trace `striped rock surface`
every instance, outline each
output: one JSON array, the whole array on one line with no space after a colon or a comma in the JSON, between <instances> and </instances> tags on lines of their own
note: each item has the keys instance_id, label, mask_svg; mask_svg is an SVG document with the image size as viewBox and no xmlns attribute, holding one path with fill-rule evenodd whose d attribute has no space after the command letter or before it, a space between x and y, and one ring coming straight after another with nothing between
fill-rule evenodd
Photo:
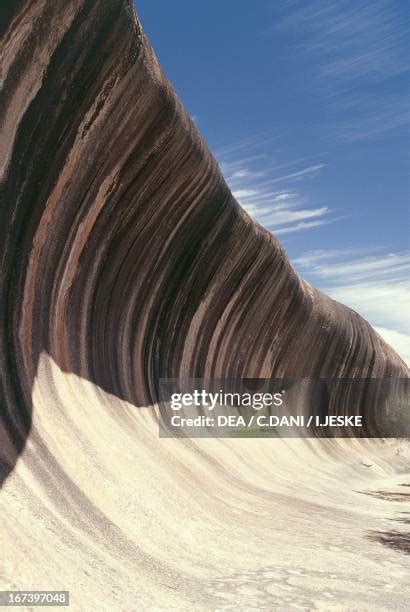
<instances>
[{"instance_id":1,"label":"striped rock surface","mask_svg":"<svg viewBox=\"0 0 410 612\"><path fill-rule=\"evenodd\" d=\"M406 586L405 544L386 534L387 547L362 534L373 519L375 533L391 533L376 528L392 514L391 500L369 498L354 492L380 480L397 489L396 475L408 467L407 446L377 441L159 440L155 403L159 378L320 377L407 378L406 365L358 314L323 295L295 274L279 242L242 210L229 191L216 163L161 70L128 0L3 0L0 9L1 80L0 111L0 409L1 543L10 553L0 574L0 588L71 588L74 609L220 609L297 605L328 608L342 596L380 610L388 601L399 609ZM329 584L326 567L339 554L340 565ZM392 570L394 593L390 590L385 568ZM316 530L312 516L320 514L322 529ZM343 475L345 490L339 490L339 475Z\"/></svg>"}]
</instances>

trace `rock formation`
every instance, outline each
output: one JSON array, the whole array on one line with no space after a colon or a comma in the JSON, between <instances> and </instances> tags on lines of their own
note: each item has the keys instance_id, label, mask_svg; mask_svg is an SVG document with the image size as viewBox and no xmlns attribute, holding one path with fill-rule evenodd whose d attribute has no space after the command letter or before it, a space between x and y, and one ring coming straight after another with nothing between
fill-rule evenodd
<instances>
[{"instance_id":1,"label":"rock formation","mask_svg":"<svg viewBox=\"0 0 410 612\"><path fill-rule=\"evenodd\" d=\"M112 494L128 496L134 524L140 512L145 530L162 504L178 504L176 498L166 501L159 492L155 503L136 510L136 496L148 494L147 483L134 490L134 478L143 480L140 466L131 467L135 460L156 478L155 461L165 466L174 442L179 464L189 460L189 448L179 441L165 441L155 457L145 446L160 443L142 432L153 426L159 378L320 377L402 378L409 376L405 364L359 315L318 292L295 273L278 241L245 213L231 195L216 162L162 72L128 0L3 0L0 9L1 69L0 120L0 399L0 471L6 487L21 452L21 473L15 468L22 503L39 504L39 516L55 534L59 528L67 561L71 529L83 531L76 545L90 548L103 565L105 553L110 559L110 575L121 573L123 586L142 567L149 568L161 591L166 576L175 584L177 569L172 562L165 568L156 548L167 545L160 535L145 551L120 523ZM187 594L196 578L187 557L182 565L181 601L192 601ZM129 473L121 466L121 490L116 487L116 452L119 465L128 462ZM95 494L83 486L86 472L94 474ZM193 525L189 536L180 536L187 547L195 541ZM6 509L6 525L13 525L13 512ZM64 579L54 581L50 588L64 588ZM146 607L157 602L144 594ZM214 462L223 461L216 445ZM106 508L103 502L104 493L112 499ZM19 529L27 535L28 526L21 523Z\"/></svg>"}]
</instances>

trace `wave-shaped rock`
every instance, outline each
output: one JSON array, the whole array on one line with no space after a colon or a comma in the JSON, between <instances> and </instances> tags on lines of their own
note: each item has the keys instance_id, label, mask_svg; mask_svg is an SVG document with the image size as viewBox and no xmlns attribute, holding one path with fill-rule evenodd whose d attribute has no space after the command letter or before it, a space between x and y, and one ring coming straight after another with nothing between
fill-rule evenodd
<instances>
[{"instance_id":1,"label":"wave-shaped rock","mask_svg":"<svg viewBox=\"0 0 410 612\"><path fill-rule=\"evenodd\" d=\"M175 581L176 568L159 560L157 547L167 544L154 528L152 542L141 551L134 525L128 533L120 515L128 503L113 503L113 494L126 496L134 517L140 515L143 529L149 529L149 512L173 533L171 517L182 508L177 503L195 504L186 490L179 500L165 500L156 483L148 494L148 481L164 482L165 471L178 476L178 487L182 487L184 460L208 472L209 464L191 456L182 441L155 441L151 429L155 412L141 407L155 405L159 378L322 377L400 378L409 376L405 364L359 315L318 292L295 273L278 241L244 212L233 197L207 147L162 72L128 0L3 0L0 10L1 64L0 131L1 206L0 211L0 373L1 387L0 462L3 479L11 472L24 448L21 467L14 475L23 499L30 500L50 529L61 530L59 543L69 563L75 564L69 542L76 537L80 557L88 547L91 566L104 584L104 569L94 570L92 554L115 575L149 567L153 577L169 575ZM184 567L183 599L196 578ZM156 516L168 503L175 506L165 520ZM92 474L97 491L91 494L86 473ZM196 487L193 470L191 484L206 507L206 501ZM8 509L4 523L11 526L14 514ZM220 447L215 447L215 461L223 463ZM233 501L238 494L232 482L228 487ZM156 586L174 600L162 581ZM241 441L246 457L251 441ZM17 528L26 534L28 526L22 521ZM220 498L211 511L222 508ZM144 605L154 604L147 594ZM237 456L232 464L240 472ZM134 497L141 494L141 508Z\"/></svg>"}]
</instances>

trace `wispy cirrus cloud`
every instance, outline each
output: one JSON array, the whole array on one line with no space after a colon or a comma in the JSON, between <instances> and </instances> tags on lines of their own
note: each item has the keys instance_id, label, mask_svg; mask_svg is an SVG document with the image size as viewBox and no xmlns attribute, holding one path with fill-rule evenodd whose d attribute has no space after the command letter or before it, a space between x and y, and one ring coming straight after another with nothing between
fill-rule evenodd
<instances>
[{"instance_id":1,"label":"wispy cirrus cloud","mask_svg":"<svg viewBox=\"0 0 410 612\"><path fill-rule=\"evenodd\" d=\"M268 157L261 151L266 144L274 139L275 135L260 134L243 140L238 143L216 150L215 154L225 178L235 197L247 212L266 228L276 235L283 235L315 228L333 221L332 212L328 206L311 206L303 188L306 181L314 180L325 168L325 163L310 163L315 156L278 164L269 163Z\"/></svg>"},{"instance_id":2,"label":"wispy cirrus cloud","mask_svg":"<svg viewBox=\"0 0 410 612\"><path fill-rule=\"evenodd\" d=\"M325 100L337 123L331 137L346 141L353 141L374 138L387 131L401 128L410 123L410 114L408 110L408 87L403 81L409 73L410 8L408 3L396 0L313 0L309 2L292 1L286 2L280 1L274 5L274 23L269 30L272 35L284 34L289 38L285 47L288 61L296 60L296 66L303 69L303 82L307 88L315 89L320 98Z\"/></svg>"},{"instance_id":3,"label":"wispy cirrus cloud","mask_svg":"<svg viewBox=\"0 0 410 612\"><path fill-rule=\"evenodd\" d=\"M371 277L395 282L402 279L404 275L410 276L410 252L396 253L392 252L388 253L381 250L369 249L339 249L337 250L318 250L310 251L298 258L294 259L294 263L307 269L317 277L327 281L338 282L348 276L351 281L360 282Z\"/></svg>"},{"instance_id":4,"label":"wispy cirrus cloud","mask_svg":"<svg viewBox=\"0 0 410 612\"><path fill-rule=\"evenodd\" d=\"M319 250L306 252L292 262L297 270L310 281L335 299L351 307L367 319L387 342L388 341L410 366L410 251L398 252L387 252L381 249L336 249L334 250Z\"/></svg>"},{"instance_id":5,"label":"wispy cirrus cloud","mask_svg":"<svg viewBox=\"0 0 410 612\"><path fill-rule=\"evenodd\" d=\"M386 94L384 90L383 94L377 93L371 95L359 93L343 97L333 103L334 112L340 117L329 138L335 138L343 142L356 142L385 135L389 132L398 128L408 130L410 123L410 109L408 96Z\"/></svg>"},{"instance_id":6,"label":"wispy cirrus cloud","mask_svg":"<svg viewBox=\"0 0 410 612\"><path fill-rule=\"evenodd\" d=\"M289 33L297 31L297 42L293 41L293 51L304 53L308 62L312 67L312 76L328 79L340 79L340 88L347 88L359 80L390 78L409 71L408 59L402 52L408 44L407 34L409 30L405 5L399 0L363 0L359 3L355 0L312 0L308 3L301 0L294 2L279 2L277 6L276 19L271 31L283 30Z\"/></svg>"}]
</instances>

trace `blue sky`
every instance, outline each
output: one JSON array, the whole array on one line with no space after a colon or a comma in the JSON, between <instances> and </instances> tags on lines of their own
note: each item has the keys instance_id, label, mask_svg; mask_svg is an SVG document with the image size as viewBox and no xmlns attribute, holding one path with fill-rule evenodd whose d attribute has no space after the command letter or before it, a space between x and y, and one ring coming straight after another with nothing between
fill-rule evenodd
<instances>
[{"instance_id":1,"label":"blue sky","mask_svg":"<svg viewBox=\"0 0 410 612\"><path fill-rule=\"evenodd\" d=\"M236 197L247 210L280 239L295 267L308 281L363 314L410 364L410 128L410 2L395 0L263 0L255 2L236 0L194 2L190 0L137 0L137 12L165 72L218 161Z\"/></svg>"}]
</instances>

